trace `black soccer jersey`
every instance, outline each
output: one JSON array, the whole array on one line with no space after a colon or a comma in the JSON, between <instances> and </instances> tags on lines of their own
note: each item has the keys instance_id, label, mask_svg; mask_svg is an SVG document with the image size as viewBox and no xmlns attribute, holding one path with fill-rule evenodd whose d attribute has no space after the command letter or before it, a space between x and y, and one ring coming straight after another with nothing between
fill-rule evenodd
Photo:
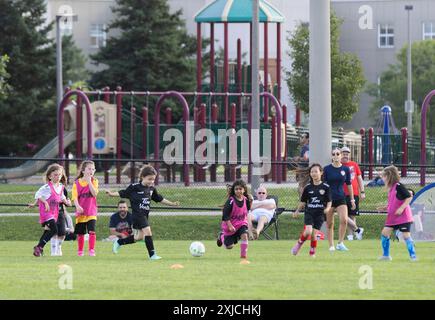
<instances>
[{"instance_id":1,"label":"black soccer jersey","mask_svg":"<svg viewBox=\"0 0 435 320\"><path fill-rule=\"evenodd\" d=\"M164 199L157 191L155 187L147 187L139 183L135 183L130 185L124 190L120 190L119 193L120 197L129 199L133 216L144 216L148 217L150 208L150 204L151 200L156 202L160 202Z\"/></svg>"},{"instance_id":2,"label":"black soccer jersey","mask_svg":"<svg viewBox=\"0 0 435 320\"><path fill-rule=\"evenodd\" d=\"M305 202L306 204L305 208L305 212L314 213L323 213L323 212L327 205L327 203L331 201L331 195L330 188L328 184L322 182L321 184L315 185L311 183L306 186L303 191L301 198L301 202Z\"/></svg>"}]
</instances>

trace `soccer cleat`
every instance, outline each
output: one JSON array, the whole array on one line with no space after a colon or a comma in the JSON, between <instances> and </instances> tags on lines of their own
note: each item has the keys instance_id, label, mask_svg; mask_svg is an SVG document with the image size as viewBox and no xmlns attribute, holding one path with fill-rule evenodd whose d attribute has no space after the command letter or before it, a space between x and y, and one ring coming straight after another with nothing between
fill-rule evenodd
<instances>
[{"instance_id":1,"label":"soccer cleat","mask_svg":"<svg viewBox=\"0 0 435 320\"><path fill-rule=\"evenodd\" d=\"M359 232L355 232L355 233L357 240L362 240L364 231L364 228L359 228L360 231Z\"/></svg>"},{"instance_id":2,"label":"soccer cleat","mask_svg":"<svg viewBox=\"0 0 435 320\"><path fill-rule=\"evenodd\" d=\"M315 258L316 256L315 257L315 252L314 248L310 248L310 249L309 253L310 257Z\"/></svg>"},{"instance_id":3,"label":"soccer cleat","mask_svg":"<svg viewBox=\"0 0 435 320\"><path fill-rule=\"evenodd\" d=\"M417 257L415 256L417 255L411 255L410 257L411 261L418 261Z\"/></svg>"},{"instance_id":4,"label":"soccer cleat","mask_svg":"<svg viewBox=\"0 0 435 320\"><path fill-rule=\"evenodd\" d=\"M216 242L218 247L221 247L223 243L222 240L222 233L221 231L218 235L217 242Z\"/></svg>"},{"instance_id":5,"label":"soccer cleat","mask_svg":"<svg viewBox=\"0 0 435 320\"><path fill-rule=\"evenodd\" d=\"M302 243L298 243L300 242L298 241L295 246L291 249L291 253L296 256L301 248L302 247Z\"/></svg>"},{"instance_id":6,"label":"soccer cleat","mask_svg":"<svg viewBox=\"0 0 435 320\"><path fill-rule=\"evenodd\" d=\"M378 260L383 261L391 261L392 259L392 257L390 256L382 256L378 258Z\"/></svg>"},{"instance_id":7,"label":"soccer cleat","mask_svg":"<svg viewBox=\"0 0 435 320\"><path fill-rule=\"evenodd\" d=\"M118 242L117 240L113 242L112 251L115 255L116 254L119 252L119 249L121 246Z\"/></svg>"},{"instance_id":8,"label":"soccer cleat","mask_svg":"<svg viewBox=\"0 0 435 320\"><path fill-rule=\"evenodd\" d=\"M330 253L331 252L335 251L335 247L333 246L332 245L329 249Z\"/></svg>"},{"instance_id":9,"label":"soccer cleat","mask_svg":"<svg viewBox=\"0 0 435 320\"><path fill-rule=\"evenodd\" d=\"M41 257L43 254L43 249L41 247L37 246L36 245L33 249L33 255L36 257Z\"/></svg>"},{"instance_id":10,"label":"soccer cleat","mask_svg":"<svg viewBox=\"0 0 435 320\"><path fill-rule=\"evenodd\" d=\"M347 235L348 242L349 241L353 241L354 239L353 235Z\"/></svg>"},{"instance_id":11,"label":"soccer cleat","mask_svg":"<svg viewBox=\"0 0 435 320\"><path fill-rule=\"evenodd\" d=\"M153 260L159 260L163 258L161 257L156 254L155 254L148 259Z\"/></svg>"},{"instance_id":12,"label":"soccer cleat","mask_svg":"<svg viewBox=\"0 0 435 320\"><path fill-rule=\"evenodd\" d=\"M89 252L89 256L96 256L95 250L94 249L90 249Z\"/></svg>"},{"instance_id":13,"label":"soccer cleat","mask_svg":"<svg viewBox=\"0 0 435 320\"><path fill-rule=\"evenodd\" d=\"M84 256L84 252L82 251L78 251L77 255L78 253L78 256L82 256L80 257Z\"/></svg>"},{"instance_id":14,"label":"soccer cleat","mask_svg":"<svg viewBox=\"0 0 435 320\"><path fill-rule=\"evenodd\" d=\"M349 251L349 249L343 244L345 243L338 243L336 247L337 250L340 251Z\"/></svg>"},{"instance_id":15,"label":"soccer cleat","mask_svg":"<svg viewBox=\"0 0 435 320\"><path fill-rule=\"evenodd\" d=\"M63 254L60 246L59 245L57 255L60 256L64 255Z\"/></svg>"}]
</instances>

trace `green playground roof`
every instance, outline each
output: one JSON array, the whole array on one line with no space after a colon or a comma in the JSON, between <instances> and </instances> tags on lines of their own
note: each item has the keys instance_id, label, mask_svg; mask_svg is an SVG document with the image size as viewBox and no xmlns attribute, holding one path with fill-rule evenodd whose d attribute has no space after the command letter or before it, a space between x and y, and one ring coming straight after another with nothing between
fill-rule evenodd
<instances>
[{"instance_id":1,"label":"green playground roof","mask_svg":"<svg viewBox=\"0 0 435 320\"><path fill-rule=\"evenodd\" d=\"M215 0L200 10L195 16L195 22L199 23L206 22L213 22L217 23L222 22L245 23L252 21L252 0ZM272 5L266 1L260 0L259 3L260 10L259 14L260 22L271 22L275 23L284 21L284 16Z\"/></svg>"}]
</instances>

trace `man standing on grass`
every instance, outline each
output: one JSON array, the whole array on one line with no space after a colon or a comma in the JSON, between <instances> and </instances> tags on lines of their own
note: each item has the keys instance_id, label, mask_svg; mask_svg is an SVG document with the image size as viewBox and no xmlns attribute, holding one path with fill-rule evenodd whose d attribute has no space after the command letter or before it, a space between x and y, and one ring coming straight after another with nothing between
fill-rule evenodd
<instances>
[{"instance_id":1,"label":"man standing on grass","mask_svg":"<svg viewBox=\"0 0 435 320\"><path fill-rule=\"evenodd\" d=\"M361 171L358 164L350 159L351 150L345 146L341 148L342 156L342 164L350 169L351 181L352 188L353 190L356 208L352 211L350 199L349 192L346 187L344 189L346 197L346 201L348 208L348 217L349 215L348 224L348 240L351 241L354 239L354 232L357 240L362 240L362 237L364 230L363 228L358 228L356 221L356 216L359 216L359 201L365 199L365 195L364 184Z\"/></svg>"}]
</instances>

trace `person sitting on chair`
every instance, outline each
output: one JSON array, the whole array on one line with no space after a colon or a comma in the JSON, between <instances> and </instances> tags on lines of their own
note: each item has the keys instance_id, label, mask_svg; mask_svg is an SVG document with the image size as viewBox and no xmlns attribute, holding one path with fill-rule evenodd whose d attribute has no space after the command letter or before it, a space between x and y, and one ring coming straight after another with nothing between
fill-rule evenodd
<instances>
[{"instance_id":1,"label":"person sitting on chair","mask_svg":"<svg viewBox=\"0 0 435 320\"><path fill-rule=\"evenodd\" d=\"M267 199L267 191L265 187L261 186L256 190L256 196L258 198L254 200L251 206L251 210L248 216L249 234L252 239L257 239L262 231L265 225L269 223L273 217L276 204L274 199ZM255 229L253 226L253 222L257 222L257 226Z\"/></svg>"}]
</instances>

